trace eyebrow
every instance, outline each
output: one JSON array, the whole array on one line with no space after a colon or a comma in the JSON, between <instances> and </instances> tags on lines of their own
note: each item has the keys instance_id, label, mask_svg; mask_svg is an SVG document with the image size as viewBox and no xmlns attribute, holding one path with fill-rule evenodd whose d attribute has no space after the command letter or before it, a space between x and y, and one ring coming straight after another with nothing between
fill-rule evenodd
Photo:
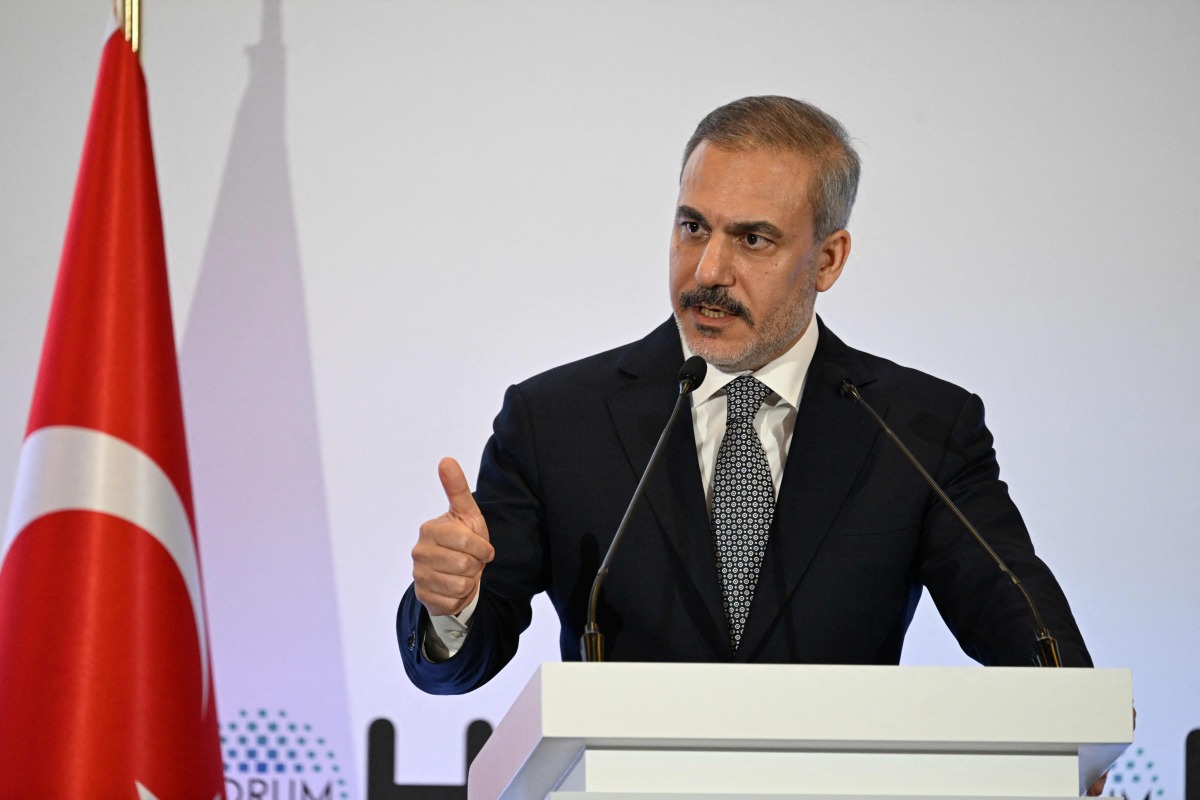
<instances>
[{"instance_id":1,"label":"eyebrow","mask_svg":"<svg viewBox=\"0 0 1200 800\"><path fill-rule=\"evenodd\" d=\"M775 225L764 220L736 222L726 226L725 231L731 235L740 236L748 234L757 234L776 240L784 238L784 232ZM704 215L690 206L680 205L677 210L677 217L690 220L711 228Z\"/></svg>"}]
</instances>

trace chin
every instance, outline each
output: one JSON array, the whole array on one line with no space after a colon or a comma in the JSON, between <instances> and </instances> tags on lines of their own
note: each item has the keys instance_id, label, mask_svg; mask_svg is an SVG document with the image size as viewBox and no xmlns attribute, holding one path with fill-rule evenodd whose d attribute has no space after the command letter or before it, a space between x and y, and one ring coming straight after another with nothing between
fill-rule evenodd
<instances>
[{"instance_id":1,"label":"chin","mask_svg":"<svg viewBox=\"0 0 1200 800\"><path fill-rule=\"evenodd\" d=\"M710 337L701 333L687 337L688 345L694 354L699 355L707 362L726 371L738 371L751 368L744 365L750 355L745 348L734 349L715 337Z\"/></svg>"},{"instance_id":2,"label":"chin","mask_svg":"<svg viewBox=\"0 0 1200 800\"><path fill-rule=\"evenodd\" d=\"M675 311L676 322L691 352L704 358L706 362L727 371L738 371L750 368L742 365L752 356L752 346L744 342L735 344L727 340L730 331L689 323L681 322L679 312Z\"/></svg>"}]
</instances>

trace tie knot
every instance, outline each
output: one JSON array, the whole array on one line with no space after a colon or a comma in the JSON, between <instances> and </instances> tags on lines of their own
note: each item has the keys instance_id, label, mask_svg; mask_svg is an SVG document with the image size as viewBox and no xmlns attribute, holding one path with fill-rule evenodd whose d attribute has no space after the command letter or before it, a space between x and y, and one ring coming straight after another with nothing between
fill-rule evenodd
<instances>
[{"instance_id":1,"label":"tie knot","mask_svg":"<svg viewBox=\"0 0 1200 800\"><path fill-rule=\"evenodd\" d=\"M727 403L727 417L728 421L739 420L752 420L765 398L771 393L771 389L750 375L743 375L729 383L726 389Z\"/></svg>"}]
</instances>

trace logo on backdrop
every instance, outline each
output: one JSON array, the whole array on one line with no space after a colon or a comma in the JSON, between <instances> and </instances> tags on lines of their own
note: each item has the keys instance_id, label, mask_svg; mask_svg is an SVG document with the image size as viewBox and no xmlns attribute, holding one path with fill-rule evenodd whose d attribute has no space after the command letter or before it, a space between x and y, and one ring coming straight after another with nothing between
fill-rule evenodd
<instances>
[{"instance_id":1,"label":"logo on backdrop","mask_svg":"<svg viewBox=\"0 0 1200 800\"><path fill-rule=\"evenodd\" d=\"M241 709L232 720L221 722L220 735L227 800L350 800L339 755L329 747L324 737L309 724L292 719L285 711L249 710Z\"/></svg>"},{"instance_id":2,"label":"logo on backdrop","mask_svg":"<svg viewBox=\"0 0 1200 800\"><path fill-rule=\"evenodd\" d=\"M1115 763L1111 769L1106 789L1106 796L1125 798L1125 800L1156 800L1164 796L1164 790L1160 785L1160 780L1154 760L1147 755L1144 748L1139 747L1124 756Z\"/></svg>"}]
</instances>

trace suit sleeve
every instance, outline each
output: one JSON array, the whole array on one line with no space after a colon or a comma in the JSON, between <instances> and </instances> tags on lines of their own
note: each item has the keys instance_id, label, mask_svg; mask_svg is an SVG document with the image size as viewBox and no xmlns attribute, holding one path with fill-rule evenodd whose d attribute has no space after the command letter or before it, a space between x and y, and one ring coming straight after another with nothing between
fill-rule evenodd
<instances>
[{"instance_id":1,"label":"suit sleeve","mask_svg":"<svg viewBox=\"0 0 1200 800\"><path fill-rule=\"evenodd\" d=\"M540 494L534 430L525 400L518 386L509 387L482 458L475 498L487 523L490 540L497 551L494 560L484 568L479 601L471 623L471 629L457 655L437 664L424 659L421 646L429 620L411 585L401 601L397 618L397 634L405 670L416 687L433 694L457 694L471 691L494 677L515 655L520 634L531 624L531 598L548 587L549 573L545 516Z\"/></svg>"},{"instance_id":2,"label":"suit sleeve","mask_svg":"<svg viewBox=\"0 0 1200 800\"><path fill-rule=\"evenodd\" d=\"M950 429L944 458L934 477L1029 591L1059 649L1065 666L1090 667L1092 662L1062 590L1047 566L1037 556L1026 527L1000 476L991 434L985 426L982 400L971 394L961 406ZM948 627L969 656L988 666L1022 666L1032 664L1035 652L1035 626L1031 612L1023 597L941 501L934 497L926 518L920 564L921 577Z\"/></svg>"}]
</instances>

